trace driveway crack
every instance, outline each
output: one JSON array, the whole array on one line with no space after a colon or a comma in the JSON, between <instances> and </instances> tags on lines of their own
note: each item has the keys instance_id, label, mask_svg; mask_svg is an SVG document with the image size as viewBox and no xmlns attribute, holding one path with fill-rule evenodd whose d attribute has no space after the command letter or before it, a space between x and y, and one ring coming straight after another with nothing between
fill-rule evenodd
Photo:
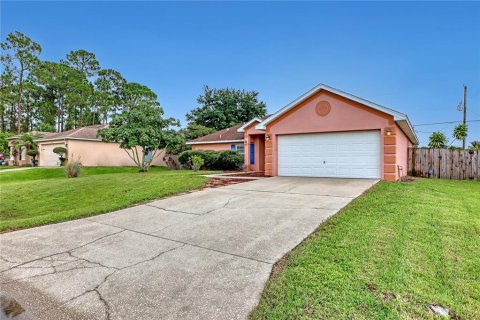
<instances>
[{"instance_id":1,"label":"driveway crack","mask_svg":"<svg viewBox=\"0 0 480 320\"><path fill-rule=\"evenodd\" d=\"M183 211L175 210L168 209L151 204L145 204L145 206L153 207L154 208L169 212L179 213L192 215L196 215L197 216L202 214L197 214Z\"/></svg>"},{"instance_id":2,"label":"driveway crack","mask_svg":"<svg viewBox=\"0 0 480 320\"><path fill-rule=\"evenodd\" d=\"M116 269L104 277L102 281L93 288L94 289L87 290L81 294L74 297L60 304L58 308L60 308L65 305L79 298L80 298L89 293L94 292L96 293L99 299L105 307L105 319L110 320L111 318L111 307L106 298L101 294L100 287L107 282L109 278L118 272L153 260L167 253L176 250L186 245L185 244L163 251L150 258L143 260L131 265L120 268L113 268Z\"/></svg>"},{"instance_id":3,"label":"driveway crack","mask_svg":"<svg viewBox=\"0 0 480 320\"><path fill-rule=\"evenodd\" d=\"M7 272L18 267L24 266L30 263L48 258L54 257L54 256L63 254L67 254L71 251L81 248L82 248L97 241L101 240L107 237L115 235L125 231L125 229L122 229L122 230L112 233L103 236L96 239L83 244L74 248L60 252L55 253L42 257L27 261L11 267L2 271L0 271L0 274Z\"/></svg>"},{"instance_id":4,"label":"driveway crack","mask_svg":"<svg viewBox=\"0 0 480 320\"><path fill-rule=\"evenodd\" d=\"M217 210L223 209L227 207L233 199L239 198L241 196L234 196L230 198L220 207L212 209L204 213L204 215L207 214L211 213Z\"/></svg>"}]
</instances>

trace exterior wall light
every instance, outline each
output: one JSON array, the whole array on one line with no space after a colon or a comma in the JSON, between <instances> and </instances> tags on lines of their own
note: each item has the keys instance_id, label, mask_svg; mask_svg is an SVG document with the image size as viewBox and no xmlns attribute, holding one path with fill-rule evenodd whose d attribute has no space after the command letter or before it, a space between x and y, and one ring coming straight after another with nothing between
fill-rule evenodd
<instances>
[{"instance_id":1,"label":"exterior wall light","mask_svg":"<svg viewBox=\"0 0 480 320\"><path fill-rule=\"evenodd\" d=\"M266 134L265 139L265 140L269 141L267 140L270 140L270 134Z\"/></svg>"},{"instance_id":2,"label":"exterior wall light","mask_svg":"<svg viewBox=\"0 0 480 320\"><path fill-rule=\"evenodd\" d=\"M386 130L386 135L389 136L392 134L391 129L389 126Z\"/></svg>"}]
</instances>

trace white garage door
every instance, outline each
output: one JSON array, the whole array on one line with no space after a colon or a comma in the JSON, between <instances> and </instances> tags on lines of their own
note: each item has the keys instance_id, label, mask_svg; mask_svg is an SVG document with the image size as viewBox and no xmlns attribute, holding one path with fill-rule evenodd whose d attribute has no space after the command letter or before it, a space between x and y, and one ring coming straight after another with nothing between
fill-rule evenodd
<instances>
[{"instance_id":1,"label":"white garage door","mask_svg":"<svg viewBox=\"0 0 480 320\"><path fill-rule=\"evenodd\" d=\"M284 176L332 177L347 178L380 178L381 155L380 140L380 131L353 131L351 132L327 133L310 134L288 135L281 135L278 139L278 176Z\"/></svg>"},{"instance_id":2,"label":"white garage door","mask_svg":"<svg viewBox=\"0 0 480 320\"><path fill-rule=\"evenodd\" d=\"M65 144L49 144L47 145L43 145L40 149L40 160L41 158L39 165L42 166L50 167L55 166L59 166L60 164L59 155L55 154L52 150L56 147L65 147Z\"/></svg>"}]
</instances>

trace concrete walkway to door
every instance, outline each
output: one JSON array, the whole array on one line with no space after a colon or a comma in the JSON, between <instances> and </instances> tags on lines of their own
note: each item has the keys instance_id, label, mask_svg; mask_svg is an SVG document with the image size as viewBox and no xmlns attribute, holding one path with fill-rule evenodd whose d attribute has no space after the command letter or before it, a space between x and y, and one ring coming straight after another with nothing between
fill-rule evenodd
<instances>
[{"instance_id":1,"label":"concrete walkway to door","mask_svg":"<svg viewBox=\"0 0 480 320\"><path fill-rule=\"evenodd\" d=\"M14 232L0 235L0 285L2 294L14 299L26 310L22 315L26 318L53 319L245 319L252 308L256 305L274 263L311 233L325 220L373 185L376 180L275 177L181 195L94 217Z\"/></svg>"}]
</instances>

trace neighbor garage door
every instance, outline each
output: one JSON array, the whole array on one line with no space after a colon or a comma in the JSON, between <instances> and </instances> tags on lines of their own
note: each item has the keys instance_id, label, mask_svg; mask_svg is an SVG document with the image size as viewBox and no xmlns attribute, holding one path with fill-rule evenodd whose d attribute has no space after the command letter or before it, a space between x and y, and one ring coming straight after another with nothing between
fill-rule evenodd
<instances>
[{"instance_id":1,"label":"neighbor garage door","mask_svg":"<svg viewBox=\"0 0 480 320\"><path fill-rule=\"evenodd\" d=\"M350 132L328 133L288 135L282 135L278 137L278 176L284 176L332 177L347 178L379 178L381 161L380 135L379 131L354 131Z\"/></svg>"},{"instance_id":2,"label":"neighbor garage door","mask_svg":"<svg viewBox=\"0 0 480 320\"><path fill-rule=\"evenodd\" d=\"M43 145L40 149L40 161L39 165L42 166L50 167L54 166L58 166L60 165L59 156L52 151L56 147L65 147L65 144L61 143L63 144L49 144Z\"/></svg>"}]
</instances>

